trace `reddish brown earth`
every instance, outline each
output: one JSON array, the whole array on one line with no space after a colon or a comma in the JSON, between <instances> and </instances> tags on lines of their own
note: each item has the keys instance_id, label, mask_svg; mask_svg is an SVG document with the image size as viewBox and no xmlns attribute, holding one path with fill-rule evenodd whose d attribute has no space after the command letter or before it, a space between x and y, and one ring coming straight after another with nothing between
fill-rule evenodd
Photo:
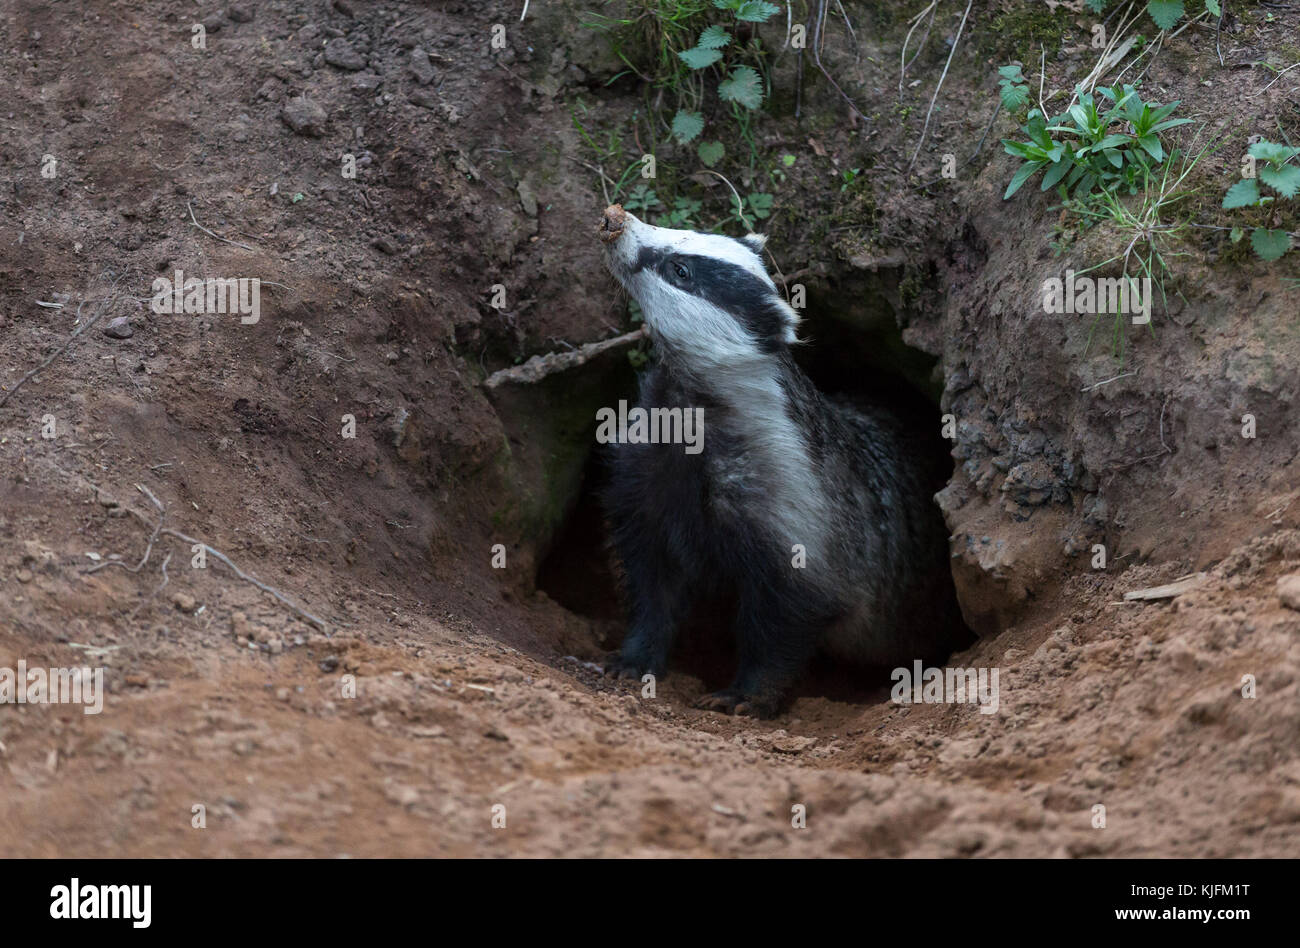
<instances>
[{"instance_id":1,"label":"reddish brown earth","mask_svg":"<svg viewBox=\"0 0 1300 948\"><path fill-rule=\"evenodd\" d=\"M691 709L706 682L682 669L649 698L599 677L600 655L617 638L607 572L575 573L546 586L595 603L580 616L536 590L538 568L576 494L582 466L554 460L576 423L563 413L626 372L617 356L576 378L485 394L483 376L535 354L610 337L630 327L599 263L593 228L604 197L569 117L578 96L600 117L627 113L637 97L609 90L570 8L518 26L515 5L250 4L210 22L206 52L191 48L188 5L92 2L80 18L32 1L1 10L0 359L0 443L0 667L104 666L109 694L99 716L72 706L0 705L0 856L496 855L1300 856L1300 612L1283 605L1278 580L1300 569L1300 515L1294 409L1295 307L1272 273L1241 275L1251 292L1200 283L1190 313L1218 313L1209 325L1171 324L1132 356L1145 373L1084 403L1076 393L1112 367L1071 331L1054 351L1008 304L1029 285L1022 258L1043 259L1047 237L998 202L1009 164L989 149L957 199L883 197L880 229L907 262L927 255L910 228L941 227L949 244L928 256L949 296L903 338L943 359L947 408L1026 424L975 438L947 498L964 594L995 627L950 664L1001 670L999 713L958 705L894 705L885 673L846 688L832 676L813 677L783 716L760 723ZM985 477L1008 429L1031 437L1038 423L1093 480L1069 485L1070 500L1026 515ZM149 312L150 283L178 268L197 274L265 279L260 323ZM819 161L798 189L824 188L870 146L886 178L907 163L930 85L915 116L862 142L855 130L775 131ZM786 268L809 278L880 266L887 252L870 241L814 248L803 216L773 223L788 244ZM1233 393L1254 395L1273 439L1243 447L1203 422L1213 397L1221 429L1242 409ZM206 543L295 604L280 603L215 561L193 570L189 543L153 531L160 515L142 487L159 500L165 526ZM1204 582L1170 601L1125 602L1122 594L1205 570ZM304 95L323 109L316 135L294 133L279 116L288 101ZM931 135L970 146L988 120L981 114L939 121ZM38 376L13 390L112 294L111 311ZM866 100L891 102L893 74L852 73L843 48L839 60ZM1169 393L1171 460L1139 464ZM1074 537L1112 545L1108 570L1060 551ZM1169 53L1152 79L1194 88L1199 77ZM896 63L899 24L882 16L878 57ZM511 49L493 58L484 39L493 23L510 24ZM425 85L408 69L413 46L428 51L435 77ZM1285 80L1261 100L1278 120L1291 114ZM119 341L99 331L111 316L129 315L135 334ZM362 68L335 66L323 50L345 40ZM1098 495L1112 507L1106 525L1080 528ZM343 153L362 158L356 180L339 175ZM495 283L508 291L504 311L487 305ZM593 569L599 550L578 551L571 562ZM997 554L962 544L989 533ZM340 438L344 414L356 417L356 439ZM45 154L59 161L55 179L39 175ZM1260 88L1273 74L1233 73ZM1009 220L1037 235L1013 242Z\"/></svg>"}]
</instances>

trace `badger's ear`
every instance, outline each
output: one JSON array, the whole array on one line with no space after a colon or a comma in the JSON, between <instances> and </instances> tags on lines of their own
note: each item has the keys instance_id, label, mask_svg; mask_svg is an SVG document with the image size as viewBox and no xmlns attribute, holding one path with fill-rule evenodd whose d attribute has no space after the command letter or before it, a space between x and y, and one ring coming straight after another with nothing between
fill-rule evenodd
<instances>
[{"instance_id":1,"label":"badger's ear","mask_svg":"<svg viewBox=\"0 0 1300 948\"><path fill-rule=\"evenodd\" d=\"M766 235L755 233L749 233L740 240L757 254L761 254L765 246L767 239Z\"/></svg>"}]
</instances>

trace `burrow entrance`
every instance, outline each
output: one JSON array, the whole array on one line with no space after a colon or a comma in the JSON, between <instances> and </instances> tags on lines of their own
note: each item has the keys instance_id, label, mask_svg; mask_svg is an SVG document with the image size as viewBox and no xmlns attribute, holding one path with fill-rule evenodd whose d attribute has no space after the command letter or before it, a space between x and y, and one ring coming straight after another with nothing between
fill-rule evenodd
<instances>
[{"instance_id":1,"label":"burrow entrance","mask_svg":"<svg viewBox=\"0 0 1300 948\"><path fill-rule=\"evenodd\" d=\"M941 489L954 472L949 442L941 437L939 398L943 386L938 358L904 343L896 312L907 305L906 281L917 277L900 269L844 277L810 290L799 336L807 342L795 350L795 359L823 393L885 405L918 432L931 432L924 439L934 492ZM612 650L620 645L624 629L616 562L609 547L600 497L609 475L603 453L593 450L588 457L580 489L539 565L536 587L567 609L599 624L605 647ZM707 604L678 638L673 666L700 677L711 687L724 685L733 665L729 603ZM878 688L876 681L864 687L863 681L874 677L835 669L829 661L814 663L806 691L845 700L867 700ZM634 387L613 396L635 400Z\"/></svg>"}]
</instances>

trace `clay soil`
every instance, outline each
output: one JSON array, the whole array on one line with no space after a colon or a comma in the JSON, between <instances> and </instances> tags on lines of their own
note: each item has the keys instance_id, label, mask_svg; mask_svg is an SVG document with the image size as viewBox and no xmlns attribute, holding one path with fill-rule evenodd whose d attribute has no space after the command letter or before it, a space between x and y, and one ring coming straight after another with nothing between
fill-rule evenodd
<instances>
[{"instance_id":1,"label":"clay soil","mask_svg":"<svg viewBox=\"0 0 1300 948\"><path fill-rule=\"evenodd\" d=\"M580 615L536 589L543 547L527 542L537 466L510 402L484 392L483 376L534 355L625 332L623 305L601 273L594 231L603 196L569 118L573 92L620 107L576 61L576 24L518 25L517 4L261 3L205 14L207 50L191 46L192 6L171 2L50 4L12 0L1 5L0 396L14 392L0 412L0 668L103 666L108 695L98 716L73 705L0 705L0 856L1300 856L1300 613L1281 603L1278 580L1300 569L1300 492L1243 469L1258 491L1218 515L1225 548L1207 557L1173 543L1105 570L1061 571L949 664L1000 669L1000 709L891 703L887 671L851 681L820 671L774 721L739 720L690 707L716 681L708 663L676 669L652 699L600 676L601 655L618 638L608 590ZM175 272L265 280L257 325L224 315L157 315L147 306L152 280ZM1126 603L1123 593L1200 573L1203 581L1177 598ZM212 555L193 569L193 544L158 526L200 541L289 602L276 599ZM13 389L103 306L109 310L43 372ZM508 56L488 50L493 23L512 31ZM101 332L117 316L133 328L125 340ZM568 579L571 589L610 581L601 573ZM359 159L355 179L339 173L345 153ZM496 283L508 291L504 310L488 305ZM806 829L790 825L795 806L806 807Z\"/></svg>"}]
</instances>

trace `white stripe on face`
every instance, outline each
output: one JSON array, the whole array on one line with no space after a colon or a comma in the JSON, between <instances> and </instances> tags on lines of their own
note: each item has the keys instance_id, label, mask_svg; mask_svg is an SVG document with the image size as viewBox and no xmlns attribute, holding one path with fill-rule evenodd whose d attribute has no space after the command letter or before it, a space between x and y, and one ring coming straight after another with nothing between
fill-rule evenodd
<instances>
[{"instance_id":1,"label":"white stripe on face","mask_svg":"<svg viewBox=\"0 0 1300 948\"><path fill-rule=\"evenodd\" d=\"M734 315L666 279L656 262L668 256L703 257L743 271L746 279L755 278L771 295L769 299L781 307L786 322L782 338L785 343L795 343L798 315L785 304L753 246L730 237L652 226L623 211L620 206L609 209L602 234L609 269L641 306L651 331L700 367L762 356L759 340Z\"/></svg>"},{"instance_id":2,"label":"white stripe on face","mask_svg":"<svg viewBox=\"0 0 1300 948\"><path fill-rule=\"evenodd\" d=\"M625 212L622 236L606 246L611 257L629 270L635 265L640 250L646 248L663 252L706 256L738 266L759 277L775 290L774 285L760 257L751 249L737 240L726 236L659 227L642 222L632 214Z\"/></svg>"}]
</instances>

